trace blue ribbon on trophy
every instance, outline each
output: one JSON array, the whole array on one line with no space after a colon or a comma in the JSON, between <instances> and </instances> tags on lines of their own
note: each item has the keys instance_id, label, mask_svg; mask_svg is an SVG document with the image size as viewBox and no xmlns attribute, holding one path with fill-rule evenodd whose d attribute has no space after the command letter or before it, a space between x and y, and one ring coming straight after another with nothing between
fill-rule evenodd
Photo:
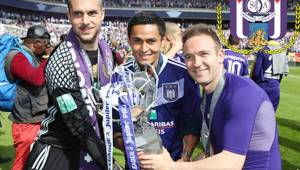
<instances>
[{"instance_id":1,"label":"blue ribbon on trophy","mask_svg":"<svg viewBox=\"0 0 300 170\"><path fill-rule=\"evenodd\" d=\"M112 76L112 83L109 85L101 88L101 94L103 101L103 110L102 108L103 123L107 153L107 161L108 165L112 165L112 154L113 150L112 145L112 132L110 127L112 127L112 122L117 121L121 122L122 130L127 158L128 158L127 162L129 166L129 169L139 169L139 165L137 157L137 151L143 151L146 153L162 153L162 144L157 130L149 123L148 118L150 114L150 110L153 106L157 95L156 91L158 83L158 77L153 67L146 64L145 67L145 71L138 71L134 72L127 70L122 66L116 67ZM116 120L112 119L112 109L117 110L120 116L120 120ZM152 77L147 73L148 69L152 69L153 74ZM112 168L112 166L108 166L108 170Z\"/></svg>"},{"instance_id":2,"label":"blue ribbon on trophy","mask_svg":"<svg viewBox=\"0 0 300 170\"><path fill-rule=\"evenodd\" d=\"M112 103L111 96L113 92L113 89L108 86L106 86L100 89L99 91L98 89L93 87L87 90L88 97L92 100L91 104L93 109L97 111L97 113L101 115L103 118L102 124L104 131L105 143L106 147L107 167L108 170L113 170L113 165L114 167L113 160L113 128L112 109ZM100 93L104 91L105 91L106 94ZM101 99L105 99L106 100L101 100Z\"/></svg>"},{"instance_id":3,"label":"blue ribbon on trophy","mask_svg":"<svg viewBox=\"0 0 300 170\"><path fill-rule=\"evenodd\" d=\"M137 152L135 138L134 129L131 114L131 105L132 107L131 100L129 94L125 95L127 96L123 96L119 97L119 111L122 129L122 131L124 142L127 158L127 162L129 169L135 170L139 170L140 169L137 156Z\"/></svg>"}]
</instances>

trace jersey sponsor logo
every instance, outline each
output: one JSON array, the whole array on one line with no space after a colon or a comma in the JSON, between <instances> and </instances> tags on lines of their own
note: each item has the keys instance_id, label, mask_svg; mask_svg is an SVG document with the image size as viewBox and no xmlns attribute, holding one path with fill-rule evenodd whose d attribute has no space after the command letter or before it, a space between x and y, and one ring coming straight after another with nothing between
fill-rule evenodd
<instances>
[{"instance_id":1,"label":"jersey sponsor logo","mask_svg":"<svg viewBox=\"0 0 300 170\"><path fill-rule=\"evenodd\" d=\"M150 122L151 125L155 127L160 135L167 133L165 131L165 129L170 128L176 127L175 126L175 122L173 121L169 121L165 122Z\"/></svg>"},{"instance_id":2,"label":"jersey sponsor logo","mask_svg":"<svg viewBox=\"0 0 300 170\"><path fill-rule=\"evenodd\" d=\"M170 128L171 128L175 126L175 122L173 121L167 121L165 122L151 122L149 123L157 129Z\"/></svg>"},{"instance_id":3,"label":"jersey sponsor logo","mask_svg":"<svg viewBox=\"0 0 300 170\"><path fill-rule=\"evenodd\" d=\"M151 120L156 120L157 118L157 114L156 110L151 110L149 118Z\"/></svg>"},{"instance_id":4,"label":"jersey sponsor logo","mask_svg":"<svg viewBox=\"0 0 300 170\"><path fill-rule=\"evenodd\" d=\"M179 84L175 83L164 83L166 84L162 84L163 90L163 98L168 101L174 101L178 99L179 88Z\"/></svg>"}]
</instances>

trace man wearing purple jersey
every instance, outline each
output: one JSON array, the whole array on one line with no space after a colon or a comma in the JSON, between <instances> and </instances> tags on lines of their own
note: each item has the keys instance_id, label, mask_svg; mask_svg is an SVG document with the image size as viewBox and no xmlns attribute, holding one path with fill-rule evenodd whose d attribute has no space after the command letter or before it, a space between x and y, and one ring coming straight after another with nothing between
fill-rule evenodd
<instances>
[{"instance_id":1,"label":"man wearing purple jersey","mask_svg":"<svg viewBox=\"0 0 300 170\"><path fill-rule=\"evenodd\" d=\"M251 77L255 83L256 82L261 88L265 90L269 97L272 102L275 111L276 111L279 103L280 97L280 82L283 74L288 74L287 60L285 60L287 57L285 53L276 54L270 55L272 54L268 54L263 51L259 51L256 55L256 59L253 68L251 76ZM273 48L279 48L279 43L275 41L269 41L267 47L265 47L265 51Z\"/></svg>"},{"instance_id":2,"label":"man wearing purple jersey","mask_svg":"<svg viewBox=\"0 0 300 170\"><path fill-rule=\"evenodd\" d=\"M159 79L157 90L157 99L155 105L149 118L150 124L154 126L158 131L162 140L162 144L171 154L172 159L175 160L189 161L193 150L198 142L200 127L198 123L200 116L200 109L198 106L200 102L200 93L197 86L188 74L185 65L174 60L170 60L160 52L162 39L165 34L165 25L163 20L154 13L144 12L140 12L131 18L128 23L128 37L129 43L132 49L135 60L129 62L123 65L128 70L135 72L143 70L145 64L150 64L155 68Z\"/></svg>"},{"instance_id":3,"label":"man wearing purple jersey","mask_svg":"<svg viewBox=\"0 0 300 170\"><path fill-rule=\"evenodd\" d=\"M224 68L230 73L235 74L241 76L246 76L249 74L248 67L248 63L247 59L244 55L233 51L229 49L225 49L224 64ZM240 40L232 35L233 34L230 34L229 39L229 44L236 48L239 48Z\"/></svg>"},{"instance_id":4,"label":"man wearing purple jersey","mask_svg":"<svg viewBox=\"0 0 300 170\"><path fill-rule=\"evenodd\" d=\"M223 67L224 53L217 35L212 28L206 25L199 24L191 27L183 34L183 50L185 54L186 63L189 73L194 80L204 88L204 98L201 103L202 117L202 124L201 139L204 146L207 158L193 162L173 162L170 158L166 150L161 154L146 155L140 152L139 157L142 167L146 169L165 170L172 170L229 169L251 169L276 170L281 169L281 160L279 150L275 116L273 107L266 93L248 78L234 75L225 72Z\"/></svg>"}]
</instances>

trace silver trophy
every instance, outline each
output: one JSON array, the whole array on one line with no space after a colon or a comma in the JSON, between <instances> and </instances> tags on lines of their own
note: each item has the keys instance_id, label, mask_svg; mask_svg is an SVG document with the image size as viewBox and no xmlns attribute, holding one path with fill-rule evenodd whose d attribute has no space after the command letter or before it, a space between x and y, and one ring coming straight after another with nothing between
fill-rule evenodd
<instances>
[{"instance_id":1,"label":"silver trophy","mask_svg":"<svg viewBox=\"0 0 300 170\"><path fill-rule=\"evenodd\" d=\"M132 85L129 89L129 93L131 93L133 105L131 109L132 115L132 119L134 124L135 138L137 147L139 151L143 151L145 153L157 154L162 152L162 145L160 137L157 131L149 122L149 116L152 108L155 102L157 94L157 89L158 77L156 73L154 68L150 65L145 65L145 71L137 72L133 73L132 78ZM148 71L148 69L152 69L151 72L153 72L153 76L150 78Z\"/></svg>"},{"instance_id":2,"label":"silver trophy","mask_svg":"<svg viewBox=\"0 0 300 170\"><path fill-rule=\"evenodd\" d=\"M110 88L116 88L117 93L113 93L111 97L112 99L112 109L119 111L118 108L118 99L120 96L129 94L131 100L132 106L131 110L132 120L134 125L134 129L136 145L138 151L142 151L147 154L147 153L156 154L162 152L162 143L159 135L157 130L149 123L149 116L152 108L156 101L158 81L158 76L152 65L146 64L145 67L145 71L141 71L132 73L132 72L123 68L117 68L113 74L117 73L117 80L118 87L111 84L100 88L102 90L89 94L93 94L93 103L98 103L94 105L100 115L103 116L102 109L102 103L95 101L96 98L104 99L107 93ZM113 119L113 122L120 122L120 119ZM148 72L150 70L153 74L151 78ZM96 94L101 97L95 97L95 93Z\"/></svg>"}]
</instances>

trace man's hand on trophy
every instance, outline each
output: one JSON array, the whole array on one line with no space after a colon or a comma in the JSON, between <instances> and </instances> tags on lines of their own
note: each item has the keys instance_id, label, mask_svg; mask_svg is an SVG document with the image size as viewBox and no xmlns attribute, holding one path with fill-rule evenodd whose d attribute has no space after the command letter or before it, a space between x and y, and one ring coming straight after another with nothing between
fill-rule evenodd
<instances>
[{"instance_id":1,"label":"man's hand on trophy","mask_svg":"<svg viewBox=\"0 0 300 170\"><path fill-rule=\"evenodd\" d=\"M159 154L145 154L143 151L139 152L138 151L138 156L141 168L141 169L146 170L172 170L172 168L173 166L174 168L175 164L167 150L164 148L163 147L163 152Z\"/></svg>"}]
</instances>

